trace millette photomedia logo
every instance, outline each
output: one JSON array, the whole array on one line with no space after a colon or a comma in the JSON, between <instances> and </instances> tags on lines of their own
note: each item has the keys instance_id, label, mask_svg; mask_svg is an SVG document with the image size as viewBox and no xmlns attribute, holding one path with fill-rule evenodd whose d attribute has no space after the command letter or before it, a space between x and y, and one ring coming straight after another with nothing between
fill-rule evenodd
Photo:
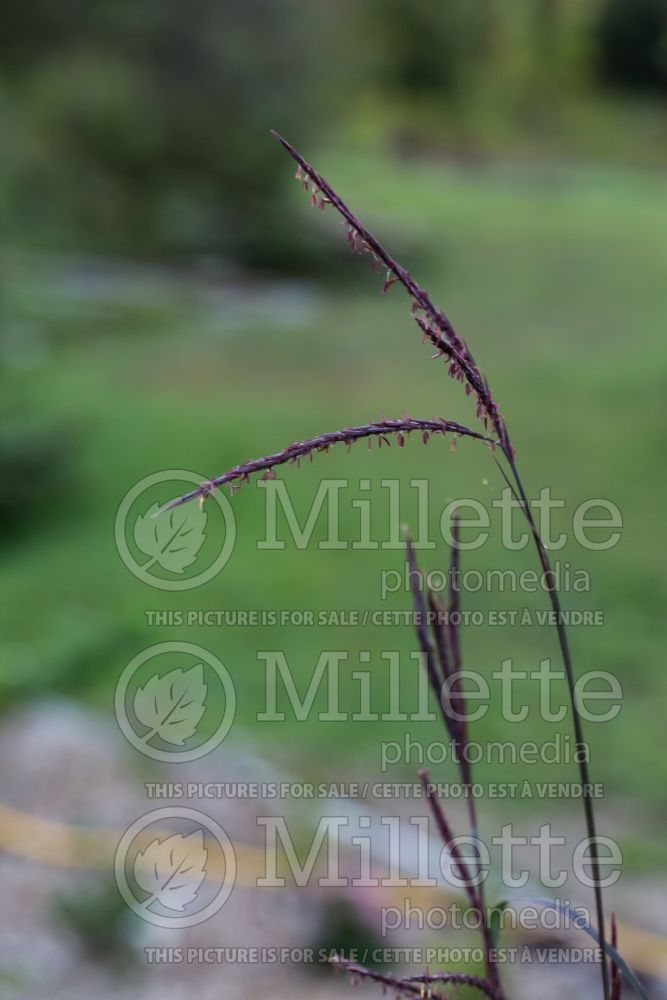
<instances>
[{"instance_id":1,"label":"millette photomedia logo","mask_svg":"<svg viewBox=\"0 0 667 1000\"><path fill-rule=\"evenodd\" d=\"M198 810L165 807L146 814L130 826L119 841L114 860L114 875L121 896L132 912L148 923L165 928L187 928L202 923L221 909L231 894L235 883L237 868L233 846L223 827Z\"/></svg>"},{"instance_id":2,"label":"millette photomedia logo","mask_svg":"<svg viewBox=\"0 0 667 1000\"><path fill-rule=\"evenodd\" d=\"M158 761L174 763L193 761L206 755L223 741L232 726L236 707L235 689L230 675L223 663L203 647L184 642L172 641L154 645L137 654L123 670L116 685L114 704L117 721L127 740L144 755Z\"/></svg>"},{"instance_id":3,"label":"millette photomedia logo","mask_svg":"<svg viewBox=\"0 0 667 1000\"><path fill-rule=\"evenodd\" d=\"M174 499L197 488L205 481L203 477L187 470L165 470L146 477L132 487L123 498L116 513L114 529L116 547L125 566L139 579L151 586L162 590L183 591L203 585L220 573L232 554L236 536L235 521L232 508L227 498L220 490L212 491L203 504L195 500L170 509L164 509Z\"/></svg>"}]
</instances>

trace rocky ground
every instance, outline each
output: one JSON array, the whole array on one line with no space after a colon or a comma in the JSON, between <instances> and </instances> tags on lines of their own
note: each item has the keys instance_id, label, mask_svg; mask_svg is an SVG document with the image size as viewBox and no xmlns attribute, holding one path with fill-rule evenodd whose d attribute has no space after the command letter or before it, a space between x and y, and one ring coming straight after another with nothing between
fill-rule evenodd
<instances>
[{"instance_id":1,"label":"rocky ground","mask_svg":"<svg viewBox=\"0 0 667 1000\"><path fill-rule=\"evenodd\" d=\"M117 729L105 718L62 700L16 710L0 727L0 794L3 847L0 868L3 904L0 917L0 975L7 1000L69 1000L73 997L130 998L137 1000L179 1000L195 993L200 1000L248 998L341 997L349 990L345 978L334 978L321 963L299 963L300 949L340 938L406 947L425 940L405 931L384 940L373 936L376 898L367 892L347 893L333 908L324 902L324 893L310 888L257 890L252 873L260 838L256 815L280 808L253 800L214 800L198 805L223 826L235 844L241 844L238 882L228 902L206 922L184 929L154 927L130 912L119 896L113 877L113 850L120 833L150 809L173 801L147 802L145 781L155 774L140 772ZM534 961L535 947L546 941L531 939L524 954L534 959L506 971L515 999L562 997L564 988L580 997L597 996L597 972L592 965L542 965ZM237 781L275 779L271 763L257 756L250 746L226 744L203 761L180 766L178 781L218 781L232 773ZM659 913L665 887L656 880L626 895L624 908L619 893L613 901L627 918L646 922L648 908ZM286 960L267 963L236 949L255 947L290 950ZM656 943L646 960L660 973L661 951ZM656 977L649 985L651 997L667 996ZM350 805L350 826L363 823ZM369 984L363 988L372 997L375 987ZM429 944L438 939L430 931Z\"/></svg>"}]
</instances>

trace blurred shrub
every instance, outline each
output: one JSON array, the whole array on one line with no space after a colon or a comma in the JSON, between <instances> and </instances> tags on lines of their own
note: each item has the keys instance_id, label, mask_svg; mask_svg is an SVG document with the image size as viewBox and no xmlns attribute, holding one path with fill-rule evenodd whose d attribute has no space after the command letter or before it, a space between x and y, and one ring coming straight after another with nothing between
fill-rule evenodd
<instances>
[{"instance_id":1,"label":"blurred shrub","mask_svg":"<svg viewBox=\"0 0 667 1000\"><path fill-rule=\"evenodd\" d=\"M68 0L55 4L42 0L10 5L0 36L0 86L19 113L13 116L12 149L17 190L15 215L36 230L47 225L79 246L132 253L221 254L257 263L288 266L295 244L283 201L287 165L267 133L272 126L307 147L353 93L359 60L348 36L342 44L339 32L345 6L295 0L193 0L187 5L174 0Z\"/></svg>"},{"instance_id":2,"label":"blurred shrub","mask_svg":"<svg viewBox=\"0 0 667 1000\"><path fill-rule=\"evenodd\" d=\"M137 934L137 918L130 913L113 880L90 879L75 891L62 892L55 895L51 905L52 915L59 926L63 926L72 933L88 959L107 964L117 974L126 974L132 971L136 961L136 953L132 947L133 939Z\"/></svg>"},{"instance_id":3,"label":"blurred shrub","mask_svg":"<svg viewBox=\"0 0 667 1000\"><path fill-rule=\"evenodd\" d=\"M369 0L362 10L362 23L371 15L380 48L376 76L389 109L398 109L398 131L408 149L420 144L441 145L464 154L539 143L557 134L562 125L562 109L578 100L591 85L588 67L591 61L590 26L596 0L574 4L563 0L478 0L474 5L465 0L415 0L408 6L404 0Z\"/></svg>"},{"instance_id":4,"label":"blurred shrub","mask_svg":"<svg viewBox=\"0 0 667 1000\"><path fill-rule=\"evenodd\" d=\"M607 0L601 14L597 30L603 78L610 83L628 89L667 92L667 0Z\"/></svg>"},{"instance_id":5,"label":"blurred shrub","mask_svg":"<svg viewBox=\"0 0 667 1000\"><path fill-rule=\"evenodd\" d=\"M23 423L0 422L0 544L24 530L38 518L42 520L51 516L57 503L73 491L71 458L73 441L71 433L60 428L51 430L29 426Z\"/></svg>"},{"instance_id":6,"label":"blurred shrub","mask_svg":"<svg viewBox=\"0 0 667 1000\"><path fill-rule=\"evenodd\" d=\"M667 91L667 0L364 0L310 0L190 0L27 0L6 6L0 38L0 113L2 117L0 207L6 230L24 241L133 255L214 256L303 271L321 244L322 227L291 224L287 208L287 165L266 133L273 126L309 151L341 122L350 126L346 136L401 136L406 148L441 146L467 153L517 149L618 150L622 156L651 155L650 143L664 160L664 130L645 128L637 141L628 132L636 115L600 94L597 55L607 84Z\"/></svg>"},{"instance_id":7,"label":"blurred shrub","mask_svg":"<svg viewBox=\"0 0 667 1000\"><path fill-rule=\"evenodd\" d=\"M375 930L368 916L372 911L372 900L365 900L363 893L347 898L341 896L332 900L320 900L319 919L314 925L312 935L307 945L316 954L351 956L356 953L366 955L365 961L371 968L382 968L384 964L383 959L386 942ZM330 965L321 962L313 964L313 971L330 973Z\"/></svg>"},{"instance_id":8,"label":"blurred shrub","mask_svg":"<svg viewBox=\"0 0 667 1000\"><path fill-rule=\"evenodd\" d=\"M373 22L376 41L382 55L379 83L392 95L406 93L418 96L446 96L450 98L463 88L475 62L485 58L493 28L493 9L487 0L471 4L465 0L414 0L407 14L405 0L371 0L364 9Z\"/></svg>"}]
</instances>

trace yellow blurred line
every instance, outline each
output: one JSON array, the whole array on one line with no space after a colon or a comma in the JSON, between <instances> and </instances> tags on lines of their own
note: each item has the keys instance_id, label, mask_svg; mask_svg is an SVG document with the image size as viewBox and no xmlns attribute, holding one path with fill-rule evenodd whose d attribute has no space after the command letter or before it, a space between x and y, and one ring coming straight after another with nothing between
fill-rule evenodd
<instances>
[{"instance_id":1,"label":"yellow blurred line","mask_svg":"<svg viewBox=\"0 0 667 1000\"><path fill-rule=\"evenodd\" d=\"M31 815L4 805L0 804L0 849L23 858L60 867L82 869L112 869L113 861L122 833L108 829L75 827L65 823ZM237 863L237 883L251 887L263 872L264 852L258 848L238 843L233 845ZM207 868L214 874L224 875L223 866L212 856ZM165 830L165 838L172 831Z\"/></svg>"},{"instance_id":2,"label":"yellow blurred line","mask_svg":"<svg viewBox=\"0 0 667 1000\"><path fill-rule=\"evenodd\" d=\"M115 850L114 835L111 831L77 828L61 822L30 815L4 805L0 805L0 849L27 859L68 868L97 868L106 863Z\"/></svg>"},{"instance_id":3,"label":"yellow blurred line","mask_svg":"<svg viewBox=\"0 0 667 1000\"><path fill-rule=\"evenodd\" d=\"M79 869L112 870L114 855L122 834L108 829L75 827L65 823L31 815L0 803L0 849L24 859L66 868ZM639 972L659 978L667 978L667 937L626 924L618 924L619 949L628 963ZM233 845L237 863L236 884L247 887L256 887L256 881L264 872L264 851L260 848L238 842ZM410 887L410 905L436 906L457 898L456 894L440 887ZM384 890L395 906L405 902L406 894L402 890L388 887ZM207 870L224 877L224 866L214 857L210 857Z\"/></svg>"}]
</instances>

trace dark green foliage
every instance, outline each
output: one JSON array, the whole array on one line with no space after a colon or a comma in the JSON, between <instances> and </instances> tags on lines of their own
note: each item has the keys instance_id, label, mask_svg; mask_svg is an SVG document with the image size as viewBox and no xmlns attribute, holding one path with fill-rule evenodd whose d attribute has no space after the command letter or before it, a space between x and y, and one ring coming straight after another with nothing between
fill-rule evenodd
<instances>
[{"instance_id":1,"label":"dark green foliage","mask_svg":"<svg viewBox=\"0 0 667 1000\"><path fill-rule=\"evenodd\" d=\"M373 928L372 923L357 906L342 896L336 899L322 903L320 910L320 923L313 937L308 943L308 947L312 948L318 959L338 954L344 957L353 954L364 954L371 968L382 968L385 964L380 960L387 942L383 940ZM313 964L314 971L330 972L330 968L326 961L319 960Z\"/></svg>"},{"instance_id":2,"label":"dark green foliage","mask_svg":"<svg viewBox=\"0 0 667 1000\"><path fill-rule=\"evenodd\" d=\"M380 69L380 78L391 94L410 94L414 96L451 96L464 86L466 78L475 62L484 58L493 30L493 12L488 0L471 5L464 0L453 0L445 4L437 0L416 0L410 6L409 21L404 0L372 0L367 13L372 18L374 33L384 57Z\"/></svg>"},{"instance_id":3,"label":"dark green foliage","mask_svg":"<svg viewBox=\"0 0 667 1000\"><path fill-rule=\"evenodd\" d=\"M32 427L22 422L8 421L0 425L0 544L14 539L38 520L51 519L54 508L64 497L71 497L73 491L72 474L72 450L74 443L72 433L62 428L44 429Z\"/></svg>"},{"instance_id":4,"label":"dark green foliage","mask_svg":"<svg viewBox=\"0 0 667 1000\"><path fill-rule=\"evenodd\" d=\"M135 960L134 952L129 946L134 929L132 925L135 919L129 912L114 883L105 881L91 884L75 893L64 894L55 898L53 905L53 917L77 938L79 944L88 959L105 962L117 972L128 973Z\"/></svg>"},{"instance_id":5,"label":"dark green foliage","mask_svg":"<svg viewBox=\"0 0 667 1000\"><path fill-rule=\"evenodd\" d=\"M123 253L217 254L258 263L282 264L286 248L295 246L283 211L284 176L276 167L276 148L263 138L276 125L304 141L330 122L355 79L349 63L344 66L335 46L335 29L341 14L323 3L303 5L296 0L194 0L190 3L119 0L115 3L71 1L55 5L33 0L14 6L4 23L0 48L6 94L15 102L15 148L18 203L13 207L23 224L49 224L58 234L65 230L74 244ZM348 40L346 56L353 57Z\"/></svg>"},{"instance_id":6,"label":"dark green foliage","mask_svg":"<svg viewBox=\"0 0 667 1000\"><path fill-rule=\"evenodd\" d=\"M619 157L663 161L665 138L657 108L647 120L628 101L614 106L595 74L609 84L652 91L667 90L667 0L476 0L365 0L312 0L193 0L188 5L172 0L27 0L7 5L0 34L0 159L0 224L10 241L24 245L144 258L166 257L189 264L232 261L261 268L325 272L317 253L328 241L314 222L293 228L286 207L293 193L279 168L277 149L264 139L271 127L311 150L322 138L334 143L344 125L346 146L398 138L405 149L442 150L478 157L511 150L615 151Z\"/></svg>"},{"instance_id":7,"label":"dark green foliage","mask_svg":"<svg viewBox=\"0 0 667 1000\"><path fill-rule=\"evenodd\" d=\"M667 94L667 0L608 0L600 18L597 32L600 50L600 67L603 78L610 83L626 89L660 92Z\"/></svg>"}]
</instances>

